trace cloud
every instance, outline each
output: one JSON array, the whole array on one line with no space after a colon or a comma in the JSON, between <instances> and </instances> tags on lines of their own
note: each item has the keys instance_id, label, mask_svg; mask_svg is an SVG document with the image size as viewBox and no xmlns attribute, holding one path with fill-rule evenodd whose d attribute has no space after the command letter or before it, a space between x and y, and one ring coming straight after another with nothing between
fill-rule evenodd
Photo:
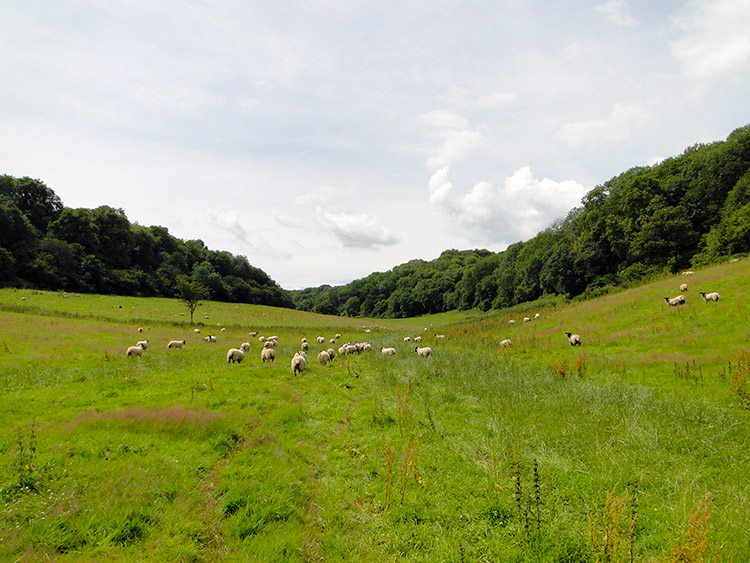
<instances>
[{"instance_id":1,"label":"cloud","mask_svg":"<svg viewBox=\"0 0 750 563\"><path fill-rule=\"evenodd\" d=\"M244 243L248 243L248 237L247 232L240 222L237 211L230 211L226 212L215 209L211 209L207 211L207 216L210 223L222 230L230 233L238 241Z\"/></svg>"},{"instance_id":2,"label":"cloud","mask_svg":"<svg viewBox=\"0 0 750 563\"><path fill-rule=\"evenodd\" d=\"M637 104L625 104L617 103L606 118L579 121L562 124L557 133L557 137L572 147L577 147L583 144L594 141L598 142L603 141L617 141L627 138L633 129L647 122L648 115L644 108Z\"/></svg>"},{"instance_id":3,"label":"cloud","mask_svg":"<svg viewBox=\"0 0 750 563\"><path fill-rule=\"evenodd\" d=\"M539 179L534 177L529 166L518 169L512 176L506 178L501 186L493 186L490 182L482 181L474 185L471 190L458 199L449 197L452 185L448 178L448 169L441 169L433 175L430 181L430 201L450 217L456 226L473 234L479 243L496 246L529 239L548 226L555 219L565 215L574 207L580 204L581 199L587 190L579 183L571 180L559 182L547 178Z\"/></svg>"},{"instance_id":4,"label":"cloud","mask_svg":"<svg viewBox=\"0 0 750 563\"><path fill-rule=\"evenodd\" d=\"M249 234L241 222L239 215L236 211L223 211L216 209L209 209L206 213L208 223L222 232L228 233L236 242L240 243L240 248L252 249L253 254L269 257L271 256L277 259L290 259L292 254L276 241L271 242L264 237L256 233Z\"/></svg>"},{"instance_id":5,"label":"cloud","mask_svg":"<svg viewBox=\"0 0 750 563\"><path fill-rule=\"evenodd\" d=\"M703 0L689 3L687 8L675 18L674 23L681 36L670 44L672 53L682 65L685 73L689 76L702 78L735 72L747 67L750 62L750 4L745 0Z\"/></svg>"},{"instance_id":6,"label":"cloud","mask_svg":"<svg viewBox=\"0 0 750 563\"><path fill-rule=\"evenodd\" d=\"M464 159L484 143L484 136L478 131L471 129L469 121L461 115L449 111L439 110L426 113L420 116L420 120L426 127L430 136L439 141L438 146L430 150L431 155L426 162L427 169L433 171L445 166L449 166Z\"/></svg>"},{"instance_id":7,"label":"cloud","mask_svg":"<svg viewBox=\"0 0 750 563\"><path fill-rule=\"evenodd\" d=\"M637 22L630 14L626 12L626 0L609 0L603 4L596 6L596 10L603 12L609 21L619 26L626 27L633 27Z\"/></svg>"},{"instance_id":8,"label":"cloud","mask_svg":"<svg viewBox=\"0 0 750 563\"><path fill-rule=\"evenodd\" d=\"M319 223L333 235L345 248L372 249L387 246L391 246L399 242L400 238L383 226L376 220L364 214L331 213L323 211L319 206L316 210L316 217Z\"/></svg>"}]
</instances>

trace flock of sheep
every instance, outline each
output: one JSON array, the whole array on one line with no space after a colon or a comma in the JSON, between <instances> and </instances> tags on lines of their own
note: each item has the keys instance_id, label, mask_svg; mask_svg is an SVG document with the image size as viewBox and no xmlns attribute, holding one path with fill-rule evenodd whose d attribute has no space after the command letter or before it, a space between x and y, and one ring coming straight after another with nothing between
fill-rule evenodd
<instances>
[{"instance_id":1,"label":"flock of sheep","mask_svg":"<svg viewBox=\"0 0 750 563\"><path fill-rule=\"evenodd\" d=\"M342 356L372 351L372 344L368 342L348 342L338 347L338 352L332 347L320 351L317 357L321 365L326 365L338 355ZM276 358L275 348L278 346L279 336L259 336L258 341L262 344L260 356L262 362L274 362ZM295 376L305 370L307 366L309 343L306 338L302 338L300 350L295 353L291 361L291 369ZM244 342L238 347L229 349L226 354L227 363L241 363L244 359L251 346L250 342ZM126 357L142 357L144 351L148 348L149 340L145 339L137 342L134 346L127 347ZM425 357L431 357L433 353L432 347L422 347L418 346L414 349L418 356ZM168 341L167 349L183 349L186 343L185 339ZM381 353L387 356L396 355L396 348L381 347ZM213 335L208 335L200 340L210 343L217 343L217 338ZM318 344L325 344L326 340L324 336L318 336L316 340ZM335 344L336 340L341 338L341 334L337 334L329 340L331 344ZM258 331L252 331L247 335L254 338L258 335ZM435 339L440 340L445 339L445 335L436 334ZM422 342L422 337L415 337L414 341L418 344ZM405 337L403 342L410 342L412 337ZM139 328L138 333L143 332L143 328ZM196 334L200 331L196 329Z\"/></svg>"}]
</instances>

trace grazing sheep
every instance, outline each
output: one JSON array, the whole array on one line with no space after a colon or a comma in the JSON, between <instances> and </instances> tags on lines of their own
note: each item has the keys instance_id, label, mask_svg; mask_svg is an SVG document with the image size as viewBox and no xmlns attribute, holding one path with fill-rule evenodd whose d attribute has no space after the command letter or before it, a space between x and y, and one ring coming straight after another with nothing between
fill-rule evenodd
<instances>
[{"instance_id":1,"label":"grazing sheep","mask_svg":"<svg viewBox=\"0 0 750 563\"><path fill-rule=\"evenodd\" d=\"M273 362L275 359L275 350L272 348L263 348L261 351L261 358L264 363L267 361Z\"/></svg>"},{"instance_id":2,"label":"grazing sheep","mask_svg":"<svg viewBox=\"0 0 750 563\"><path fill-rule=\"evenodd\" d=\"M244 358L244 352L240 349L234 348L230 348L227 353L227 361L230 363L241 363Z\"/></svg>"},{"instance_id":3,"label":"grazing sheep","mask_svg":"<svg viewBox=\"0 0 750 563\"><path fill-rule=\"evenodd\" d=\"M264 348L275 348L278 344L277 340L273 340L267 339L263 344ZM302 344L306 344L308 343L304 343Z\"/></svg>"},{"instance_id":4,"label":"grazing sheep","mask_svg":"<svg viewBox=\"0 0 750 563\"><path fill-rule=\"evenodd\" d=\"M432 348L430 347L425 347L421 348L416 346L415 351L419 356L426 357L428 357L432 355Z\"/></svg>"},{"instance_id":5,"label":"grazing sheep","mask_svg":"<svg viewBox=\"0 0 750 563\"><path fill-rule=\"evenodd\" d=\"M439 340L443 340L447 337L443 334L436 334L435 337L435 339Z\"/></svg>"},{"instance_id":6,"label":"grazing sheep","mask_svg":"<svg viewBox=\"0 0 750 563\"><path fill-rule=\"evenodd\" d=\"M541 317L540 313L537 312L533 317L535 319L539 319Z\"/></svg>"},{"instance_id":7,"label":"grazing sheep","mask_svg":"<svg viewBox=\"0 0 750 563\"><path fill-rule=\"evenodd\" d=\"M531 318L529 317L524 317L523 320L524 323L532 321L531 320Z\"/></svg>"},{"instance_id":8,"label":"grazing sheep","mask_svg":"<svg viewBox=\"0 0 750 563\"><path fill-rule=\"evenodd\" d=\"M306 369L306 357L298 353L291 359L291 367L293 371L294 376L300 373Z\"/></svg>"},{"instance_id":9,"label":"grazing sheep","mask_svg":"<svg viewBox=\"0 0 750 563\"><path fill-rule=\"evenodd\" d=\"M710 293L700 292L701 295L705 303L712 302L718 302L718 301L720 297L719 293L715 292Z\"/></svg>"},{"instance_id":10,"label":"grazing sheep","mask_svg":"<svg viewBox=\"0 0 750 563\"><path fill-rule=\"evenodd\" d=\"M321 336L318 336L317 338L317 342L320 343L324 343L325 341L325 337Z\"/></svg>"},{"instance_id":11,"label":"grazing sheep","mask_svg":"<svg viewBox=\"0 0 750 563\"><path fill-rule=\"evenodd\" d=\"M141 333L145 330L141 327L140 326L137 330L138 333ZM22 298L22 300L25 300L25 298Z\"/></svg>"},{"instance_id":12,"label":"grazing sheep","mask_svg":"<svg viewBox=\"0 0 750 563\"><path fill-rule=\"evenodd\" d=\"M359 351L356 345L354 344L347 344L346 346L345 344L346 350L346 354L353 354L358 352Z\"/></svg>"},{"instance_id":13,"label":"grazing sheep","mask_svg":"<svg viewBox=\"0 0 750 563\"><path fill-rule=\"evenodd\" d=\"M212 335L208 335L201 340L203 340L209 343L215 343L218 341L217 340L216 336Z\"/></svg>"},{"instance_id":14,"label":"grazing sheep","mask_svg":"<svg viewBox=\"0 0 750 563\"><path fill-rule=\"evenodd\" d=\"M421 343L422 341L422 337L420 336L418 336L414 338L414 342L417 343Z\"/></svg>"},{"instance_id":15,"label":"grazing sheep","mask_svg":"<svg viewBox=\"0 0 750 563\"><path fill-rule=\"evenodd\" d=\"M258 331L252 331L248 333L248 336L253 338L257 336L258 335Z\"/></svg>"},{"instance_id":16,"label":"grazing sheep","mask_svg":"<svg viewBox=\"0 0 750 563\"><path fill-rule=\"evenodd\" d=\"M222 327L221 330L221 332L225 332L226 330L226 328Z\"/></svg>"},{"instance_id":17,"label":"grazing sheep","mask_svg":"<svg viewBox=\"0 0 750 563\"><path fill-rule=\"evenodd\" d=\"M333 338L329 340L330 344L335 344L336 342L337 341Z\"/></svg>"},{"instance_id":18,"label":"grazing sheep","mask_svg":"<svg viewBox=\"0 0 750 563\"><path fill-rule=\"evenodd\" d=\"M686 301L686 299L684 295L678 295L678 296L671 298L664 297L666 298L664 298L667 303L671 306L676 306L683 305Z\"/></svg>"},{"instance_id":19,"label":"grazing sheep","mask_svg":"<svg viewBox=\"0 0 750 563\"><path fill-rule=\"evenodd\" d=\"M516 321L514 319L510 319L508 322L508 324L515 324Z\"/></svg>"},{"instance_id":20,"label":"grazing sheep","mask_svg":"<svg viewBox=\"0 0 750 563\"><path fill-rule=\"evenodd\" d=\"M246 352L250 350L251 346L249 342L244 342L240 345L240 349L244 351L242 352Z\"/></svg>"},{"instance_id":21,"label":"grazing sheep","mask_svg":"<svg viewBox=\"0 0 750 563\"><path fill-rule=\"evenodd\" d=\"M580 346L582 341L580 335L576 334L573 334L569 332L565 332L571 346Z\"/></svg>"},{"instance_id":22,"label":"grazing sheep","mask_svg":"<svg viewBox=\"0 0 750 563\"><path fill-rule=\"evenodd\" d=\"M338 333L334 336L335 339L339 339L343 336L339 333Z\"/></svg>"},{"instance_id":23,"label":"grazing sheep","mask_svg":"<svg viewBox=\"0 0 750 563\"><path fill-rule=\"evenodd\" d=\"M329 348L327 351L328 354L331 360L332 360L335 358L336 354L335 350L333 348Z\"/></svg>"},{"instance_id":24,"label":"grazing sheep","mask_svg":"<svg viewBox=\"0 0 750 563\"><path fill-rule=\"evenodd\" d=\"M404 337L403 340L405 342L410 342L411 340L412 339L408 336L406 337Z\"/></svg>"},{"instance_id":25,"label":"grazing sheep","mask_svg":"<svg viewBox=\"0 0 750 563\"><path fill-rule=\"evenodd\" d=\"M305 351L309 350L309 343L307 342L303 342L301 345L301 349Z\"/></svg>"},{"instance_id":26,"label":"grazing sheep","mask_svg":"<svg viewBox=\"0 0 750 563\"><path fill-rule=\"evenodd\" d=\"M730 264L737 263L739 262L739 258L734 258L729 261Z\"/></svg>"},{"instance_id":27,"label":"grazing sheep","mask_svg":"<svg viewBox=\"0 0 750 563\"><path fill-rule=\"evenodd\" d=\"M168 343L168 349L182 349L186 342L185 340L173 340Z\"/></svg>"},{"instance_id":28,"label":"grazing sheep","mask_svg":"<svg viewBox=\"0 0 750 563\"><path fill-rule=\"evenodd\" d=\"M259 342L264 342L266 338L264 338L266 337L261 335L261 336L258 337Z\"/></svg>"},{"instance_id":29,"label":"grazing sheep","mask_svg":"<svg viewBox=\"0 0 750 563\"><path fill-rule=\"evenodd\" d=\"M381 347L381 352L383 355L390 356L396 355L396 351L395 348L390 347L390 348Z\"/></svg>"},{"instance_id":30,"label":"grazing sheep","mask_svg":"<svg viewBox=\"0 0 750 563\"><path fill-rule=\"evenodd\" d=\"M137 341L136 346L142 346L143 349L146 350L148 346L149 342L149 340L147 339L145 340Z\"/></svg>"},{"instance_id":31,"label":"grazing sheep","mask_svg":"<svg viewBox=\"0 0 750 563\"><path fill-rule=\"evenodd\" d=\"M695 275L693 271L684 271L683 270L682 275L689 276Z\"/></svg>"},{"instance_id":32,"label":"grazing sheep","mask_svg":"<svg viewBox=\"0 0 750 563\"><path fill-rule=\"evenodd\" d=\"M127 348L126 353L126 357L136 356L141 357L144 350L144 349L141 345L137 345L135 346L131 346Z\"/></svg>"},{"instance_id":33,"label":"grazing sheep","mask_svg":"<svg viewBox=\"0 0 750 563\"><path fill-rule=\"evenodd\" d=\"M318 355L318 359L319 361L322 365L326 365L331 359L327 351L323 350L325 351L321 351Z\"/></svg>"},{"instance_id":34,"label":"grazing sheep","mask_svg":"<svg viewBox=\"0 0 750 563\"><path fill-rule=\"evenodd\" d=\"M200 333L200 329L196 328L194 329L194 333L198 334Z\"/></svg>"},{"instance_id":35,"label":"grazing sheep","mask_svg":"<svg viewBox=\"0 0 750 563\"><path fill-rule=\"evenodd\" d=\"M684 283L680 285L680 291L683 292L688 291L688 284L686 283Z\"/></svg>"},{"instance_id":36,"label":"grazing sheep","mask_svg":"<svg viewBox=\"0 0 750 563\"><path fill-rule=\"evenodd\" d=\"M512 347L512 343L510 339L503 339L499 344L500 347L508 348Z\"/></svg>"}]
</instances>

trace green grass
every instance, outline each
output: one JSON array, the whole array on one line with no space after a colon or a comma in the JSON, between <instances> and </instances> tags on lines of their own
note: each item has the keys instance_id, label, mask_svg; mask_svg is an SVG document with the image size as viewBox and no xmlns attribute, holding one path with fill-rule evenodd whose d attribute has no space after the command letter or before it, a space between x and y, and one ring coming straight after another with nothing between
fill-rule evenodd
<instances>
[{"instance_id":1,"label":"green grass","mask_svg":"<svg viewBox=\"0 0 750 563\"><path fill-rule=\"evenodd\" d=\"M520 322L534 307L503 312L467 312L395 321L345 319L263 307L207 303L195 314L202 332L194 335L178 301L0 290L0 560L147 561L599 561L589 530L618 520L606 493L626 499L627 514L636 493L634 536L623 539L609 561L640 561L674 561L667 554L706 495L710 494L707 561L750 560L750 502L748 490L750 427L743 393L748 391L747 309L741 297L750 277L750 264L742 262L703 270L687 280L677 276L587 302L544 301L540 320ZM315 362L317 334L330 338L339 331L345 340L370 340L376 351L358 356L338 357L326 368ZM247 340L249 329L281 336L275 364L261 364L257 338L242 365L226 364L225 350ZM288 364L304 335L312 343L308 369L295 379ZM434 350L434 358L419 358L403 336L421 336ZM676 295L680 282L691 283L686 306L670 309L662 297ZM151 341L142 358L125 358L124 349L144 337ZM719 303L704 304L698 290L721 292ZM565 330L582 334L582 348L568 346ZM167 340L186 338L183 351L165 349ZM382 357L379 346L396 346L396 357ZM209 331L219 336L218 345L200 340ZM510 350L497 347L504 337L514 340ZM700 549L685 561L702 561Z\"/></svg>"}]
</instances>

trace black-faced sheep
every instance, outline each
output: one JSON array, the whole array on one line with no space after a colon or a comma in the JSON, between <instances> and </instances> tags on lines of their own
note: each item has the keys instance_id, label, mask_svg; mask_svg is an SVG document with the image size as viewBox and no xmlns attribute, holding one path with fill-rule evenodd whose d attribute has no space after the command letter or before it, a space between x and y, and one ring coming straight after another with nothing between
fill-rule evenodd
<instances>
[{"instance_id":1,"label":"black-faced sheep","mask_svg":"<svg viewBox=\"0 0 750 563\"><path fill-rule=\"evenodd\" d=\"M291 367L293 371L294 376L300 373L306 369L306 357L299 353L298 353L291 359Z\"/></svg>"},{"instance_id":2,"label":"black-faced sheep","mask_svg":"<svg viewBox=\"0 0 750 563\"><path fill-rule=\"evenodd\" d=\"M251 346L249 342L244 342L240 345L240 349L244 352L246 352L250 350Z\"/></svg>"},{"instance_id":3,"label":"black-faced sheep","mask_svg":"<svg viewBox=\"0 0 750 563\"><path fill-rule=\"evenodd\" d=\"M718 302L718 301L720 297L719 293L715 292L708 293L702 292L700 292L701 295L705 303L712 302Z\"/></svg>"},{"instance_id":4,"label":"black-faced sheep","mask_svg":"<svg viewBox=\"0 0 750 563\"><path fill-rule=\"evenodd\" d=\"M680 285L680 290L681 292L685 292L688 291L688 284L686 283L684 283Z\"/></svg>"},{"instance_id":5,"label":"black-faced sheep","mask_svg":"<svg viewBox=\"0 0 750 563\"><path fill-rule=\"evenodd\" d=\"M215 343L218 341L217 340L216 336L212 335L208 335L202 339L208 343Z\"/></svg>"},{"instance_id":6,"label":"black-faced sheep","mask_svg":"<svg viewBox=\"0 0 750 563\"><path fill-rule=\"evenodd\" d=\"M333 348L329 348L327 351L328 354L331 360L332 360L335 358L336 354L335 350Z\"/></svg>"},{"instance_id":7,"label":"black-faced sheep","mask_svg":"<svg viewBox=\"0 0 750 563\"><path fill-rule=\"evenodd\" d=\"M671 298L666 297L664 298L667 303L671 306L676 306L683 305L686 301L686 299L684 295L678 295L678 296Z\"/></svg>"},{"instance_id":8,"label":"black-faced sheep","mask_svg":"<svg viewBox=\"0 0 750 563\"><path fill-rule=\"evenodd\" d=\"M582 342L580 335L576 334L573 334L569 332L565 332L571 346L580 346Z\"/></svg>"},{"instance_id":9,"label":"black-faced sheep","mask_svg":"<svg viewBox=\"0 0 750 563\"><path fill-rule=\"evenodd\" d=\"M144 350L144 349L141 345L137 345L135 346L131 346L127 348L126 353L126 357L137 356L137 357L141 357Z\"/></svg>"},{"instance_id":10,"label":"black-faced sheep","mask_svg":"<svg viewBox=\"0 0 750 563\"><path fill-rule=\"evenodd\" d=\"M390 348L381 347L381 352L383 355L392 356L396 354L396 352L395 348L389 347Z\"/></svg>"},{"instance_id":11,"label":"black-faced sheep","mask_svg":"<svg viewBox=\"0 0 750 563\"><path fill-rule=\"evenodd\" d=\"M505 339L501 341L500 340L499 346L501 347L508 348L512 347L512 341L509 339Z\"/></svg>"},{"instance_id":12,"label":"black-faced sheep","mask_svg":"<svg viewBox=\"0 0 750 563\"><path fill-rule=\"evenodd\" d=\"M244 353L242 350L235 348L230 348L227 353L227 359L228 363L241 363L244 358Z\"/></svg>"},{"instance_id":13,"label":"black-faced sheep","mask_svg":"<svg viewBox=\"0 0 750 563\"><path fill-rule=\"evenodd\" d=\"M142 346L143 349L146 350L148 346L149 342L148 338L147 340L143 340L136 342L136 346Z\"/></svg>"},{"instance_id":14,"label":"black-faced sheep","mask_svg":"<svg viewBox=\"0 0 750 563\"><path fill-rule=\"evenodd\" d=\"M267 361L273 362L275 359L275 350L272 348L263 348L261 352L261 358L264 363Z\"/></svg>"},{"instance_id":15,"label":"black-faced sheep","mask_svg":"<svg viewBox=\"0 0 750 563\"><path fill-rule=\"evenodd\" d=\"M327 351L323 350L325 351L321 351L318 355L318 360L322 365L326 365L330 362L331 358Z\"/></svg>"},{"instance_id":16,"label":"black-faced sheep","mask_svg":"<svg viewBox=\"0 0 750 563\"><path fill-rule=\"evenodd\" d=\"M421 348L416 346L415 351L419 356L423 357L427 357L432 356L432 348L430 347L425 347Z\"/></svg>"},{"instance_id":17,"label":"black-faced sheep","mask_svg":"<svg viewBox=\"0 0 750 563\"><path fill-rule=\"evenodd\" d=\"M168 343L168 349L182 349L186 342L185 340L173 340Z\"/></svg>"}]
</instances>

